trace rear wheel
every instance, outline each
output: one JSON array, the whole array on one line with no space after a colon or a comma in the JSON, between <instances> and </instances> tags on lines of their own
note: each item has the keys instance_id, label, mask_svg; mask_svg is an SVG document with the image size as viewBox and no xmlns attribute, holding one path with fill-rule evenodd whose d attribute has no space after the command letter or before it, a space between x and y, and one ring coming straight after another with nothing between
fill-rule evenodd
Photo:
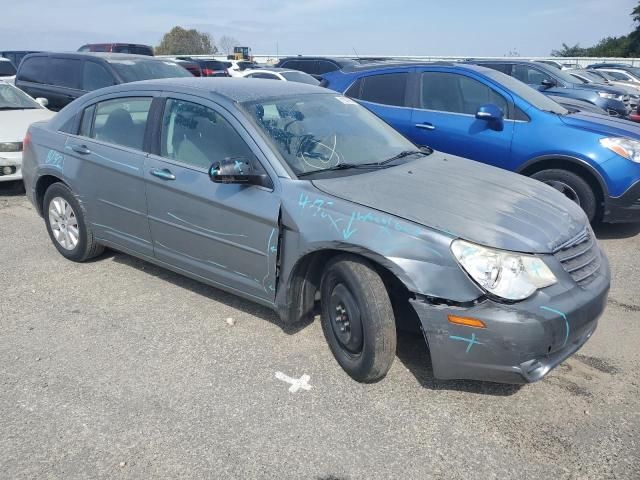
<instances>
[{"instance_id":1,"label":"rear wheel","mask_svg":"<svg viewBox=\"0 0 640 480\"><path fill-rule=\"evenodd\" d=\"M392 305L388 293L380 276L369 263L355 256L342 254L327 265L321 284L322 326L325 337L335 358L344 370L354 379L361 382L374 382L384 377L393 363L396 347L396 328Z\"/></svg>"},{"instance_id":2,"label":"rear wheel","mask_svg":"<svg viewBox=\"0 0 640 480\"><path fill-rule=\"evenodd\" d=\"M56 249L66 258L73 261L80 262L87 260L101 254L105 248L96 242L90 227L86 224L82 208L70 189L62 183L54 183L46 191L43 204L43 212L48 233Z\"/></svg>"},{"instance_id":3,"label":"rear wheel","mask_svg":"<svg viewBox=\"0 0 640 480\"><path fill-rule=\"evenodd\" d=\"M561 192L568 198L578 204L583 210L591 223L595 222L597 218L598 208L596 196L592 188L587 181L580 176L572 172L561 169L550 169L538 172L532 175L532 178L543 182Z\"/></svg>"}]
</instances>

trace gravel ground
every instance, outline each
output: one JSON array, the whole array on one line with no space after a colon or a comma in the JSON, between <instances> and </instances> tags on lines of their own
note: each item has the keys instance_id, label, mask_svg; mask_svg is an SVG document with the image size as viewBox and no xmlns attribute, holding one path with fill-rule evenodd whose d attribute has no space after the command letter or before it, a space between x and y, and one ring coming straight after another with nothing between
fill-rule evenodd
<instances>
[{"instance_id":1,"label":"gravel ground","mask_svg":"<svg viewBox=\"0 0 640 480\"><path fill-rule=\"evenodd\" d=\"M640 226L606 226L597 231L610 260L614 276L609 305L594 336L581 351L540 382L522 387L476 382L434 380L423 340L407 334L400 337L397 358L387 378L374 385L361 385L351 380L333 360L317 321L301 329L283 329L274 312L119 253L110 252L88 264L67 262L51 245L42 221L22 194L0 183L0 478L140 478L409 479L527 478L531 479L640 478L640 377L637 366L640 359ZM308 374L310 388L291 393L289 384L276 378L277 371L296 379Z\"/></svg>"}]
</instances>

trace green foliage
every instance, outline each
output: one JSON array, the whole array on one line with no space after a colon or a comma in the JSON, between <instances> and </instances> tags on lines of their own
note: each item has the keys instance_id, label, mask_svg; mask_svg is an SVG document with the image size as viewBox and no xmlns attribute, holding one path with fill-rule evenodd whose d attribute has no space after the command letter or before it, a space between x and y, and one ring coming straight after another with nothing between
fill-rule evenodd
<instances>
[{"instance_id":1,"label":"green foliage","mask_svg":"<svg viewBox=\"0 0 640 480\"><path fill-rule=\"evenodd\" d=\"M200 32L194 29L187 30L179 26L172 28L169 32L165 34L160 44L155 49L155 54L160 55L196 55L213 54L218 52L210 33Z\"/></svg>"},{"instance_id":2,"label":"green foliage","mask_svg":"<svg viewBox=\"0 0 640 480\"><path fill-rule=\"evenodd\" d=\"M629 34L618 37L607 37L601 40L595 45L591 47L583 48L578 44L570 46L563 42L561 49L552 51L551 55L555 57L640 57L640 0L637 5L630 14L636 24L635 30Z\"/></svg>"}]
</instances>

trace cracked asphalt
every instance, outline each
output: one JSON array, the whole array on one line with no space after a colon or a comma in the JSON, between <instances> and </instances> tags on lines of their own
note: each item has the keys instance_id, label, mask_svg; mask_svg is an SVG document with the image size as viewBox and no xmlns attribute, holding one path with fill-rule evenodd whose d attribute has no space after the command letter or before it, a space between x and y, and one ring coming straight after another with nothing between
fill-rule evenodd
<instances>
[{"instance_id":1,"label":"cracked asphalt","mask_svg":"<svg viewBox=\"0 0 640 480\"><path fill-rule=\"evenodd\" d=\"M540 382L522 387L476 382L434 380L423 339L406 333L400 336L396 361L385 380L368 386L353 382L334 361L317 321L302 328L284 329L272 311L117 252L110 252L87 264L68 263L51 244L42 221L23 195L13 187L0 184L0 477L10 479L164 478L285 479L472 479L477 478L580 479L640 479L640 225L604 226L596 231L613 267L613 282L609 304L596 332L583 349ZM291 393L290 384L276 378L277 371L297 380L308 374L310 388Z\"/></svg>"}]
</instances>

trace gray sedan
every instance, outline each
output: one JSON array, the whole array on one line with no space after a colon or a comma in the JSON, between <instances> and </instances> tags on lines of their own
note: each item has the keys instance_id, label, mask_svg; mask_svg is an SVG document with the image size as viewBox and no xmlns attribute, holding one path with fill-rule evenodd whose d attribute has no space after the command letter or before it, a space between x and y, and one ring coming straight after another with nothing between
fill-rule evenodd
<instances>
[{"instance_id":1,"label":"gray sedan","mask_svg":"<svg viewBox=\"0 0 640 480\"><path fill-rule=\"evenodd\" d=\"M537 381L590 339L605 305L610 281L609 266L581 209L555 190L537 181L472 161L418 147L354 101L318 87L295 83L211 78L156 80L116 86L89 93L62 110L53 120L32 125L24 144L24 178L28 196L44 219L54 246L66 258L80 262L99 255L105 246L122 251L276 309L284 325L312 320L319 308L324 335L337 361L352 378L369 383L385 376L395 357L397 328L413 327L424 332L436 377L476 379L516 383Z\"/></svg>"}]
</instances>

